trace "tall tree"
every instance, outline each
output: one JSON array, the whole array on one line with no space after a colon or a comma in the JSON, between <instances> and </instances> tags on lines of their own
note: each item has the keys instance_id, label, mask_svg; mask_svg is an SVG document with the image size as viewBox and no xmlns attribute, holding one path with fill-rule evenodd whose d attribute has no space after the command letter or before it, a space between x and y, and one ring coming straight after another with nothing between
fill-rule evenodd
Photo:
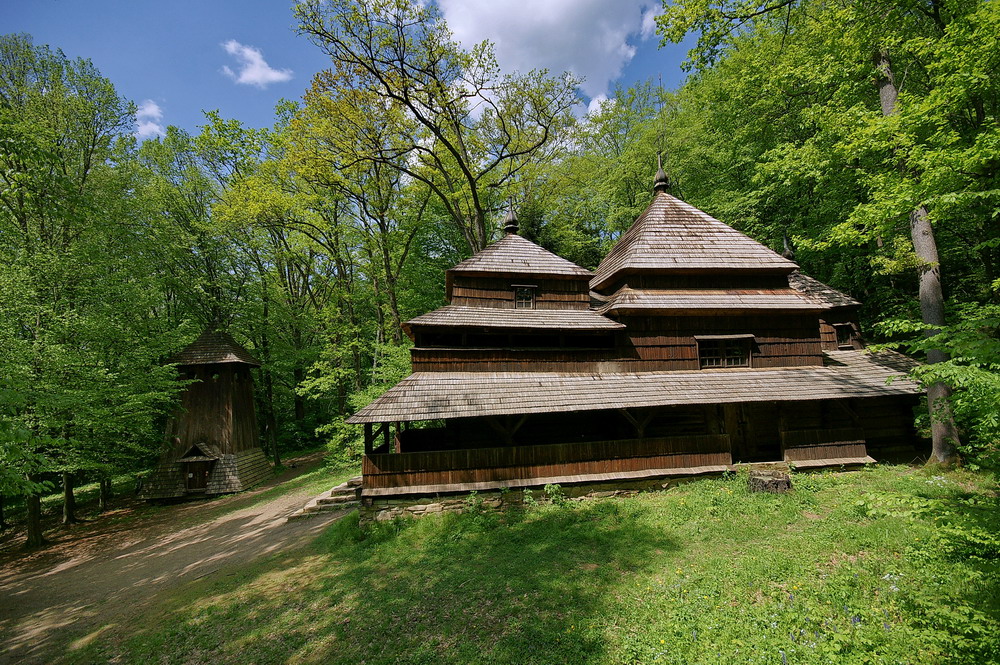
<instances>
[{"instance_id":1,"label":"tall tree","mask_svg":"<svg viewBox=\"0 0 1000 665\"><path fill-rule=\"evenodd\" d=\"M135 438L127 433L120 441L106 435L114 422L122 429L146 433L155 402L170 397L169 376L152 366L160 350L154 344L138 344L148 318L148 304L160 292L153 271L135 259L150 252L141 230L131 225L138 220L124 212L133 184L118 171L118 142L127 142L134 111L87 60L71 61L60 52L34 46L26 36L0 36L0 244L0 376L16 388L17 398L0 412L15 432L30 432L7 439L23 446L21 460L28 460L28 543L41 544L37 489L41 472L61 472L65 491L65 521L73 522L73 473L106 470L116 448Z\"/></svg>"},{"instance_id":2,"label":"tall tree","mask_svg":"<svg viewBox=\"0 0 1000 665\"><path fill-rule=\"evenodd\" d=\"M934 249L937 235L958 232L971 221L954 220L954 200L970 188L981 192L993 177L943 177L942 162L955 157L956 147L989 130L990 107L995 105L995 93L970 80L960 95L945 100L938 93L948 81L947 73L933 63L947 56L976 24L982 35L994 31L996 10L978 2L833 3L777 0L763 3L737 0L713 5L697 1L675 3L660 18L661 33L673 41L696 29L701 35L691 59L701 73L749 48L766 43L772 48L759 58L761 76L772 91L779 92L807 135L782 147L785 173L772 172L771 177L787 177L787 167L796 162L816 173L833 173L836 168L844 169L860 194L834 231L842 239L859 237L859 231L872 238L890 263L915 265L919 276L918 298L928 336L944 325L944 295L940 286L940 260ZM939 462L953 462L958 435L948 410L947 387L932 381L928 390L934 443L932 459ZM898 71L907 71L905 89L892 82ZM947 357L939 350L927 355L931 364ZM978 162L977 170L996 171L986 160ZM906 244L896 235L906 220ZM812 96L812 106L801 106L802 96Z\"/></svg>"},{"instance_id":3,"label":"tall tree","mask_svg":"<svg viewBox=\"0 0 1000 665\"><path fill-rule=\"evenodd\" d=\"M390 140L360 145L352 157L356 161L381 163L425 184L463 235L471 252L484 248L492 239L491 216L505 200L503 189L513 186L522 170L535 161L547 159L551 148L572 121L571 108L578 103L574 88L577 82L568 74L553 78L543 71L520 74L500 75L490 43L484 42L466 51L454 42L436 6L403 0L306 0L295 7L301 30L332 58L333 70L318 76L313 89L340 90L355 89L394 121ZM356 122L363 123L372 118L358 115Z\"/></svg>"}]
</instances>

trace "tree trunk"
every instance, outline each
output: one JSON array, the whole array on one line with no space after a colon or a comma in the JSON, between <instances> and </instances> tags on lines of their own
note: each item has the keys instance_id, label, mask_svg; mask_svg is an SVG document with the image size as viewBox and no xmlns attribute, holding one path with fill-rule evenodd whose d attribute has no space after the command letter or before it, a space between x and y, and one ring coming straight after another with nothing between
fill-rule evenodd
<instances>
[{"instance_id":1,"label":"tree trunk","mask_svg":"<svg viewBox=\"0 0 1000 665\"><path fill-rule=\"evenodd\" d=\"M293 379L295 388L293 393L294 397L294 417L297 424L301 425L305 418L305 401L303 396L299 394L298 389L305 378L305 372L303 368L297 366L293 368Z\"/></svg>"},{"instance_id":2,"label":"tree trunk","mask_svg":"<svg viewBox=\"0 0 1000 665\"><path fill-rule=\"evenodd\" d=\"M924 332L927 337L935 335L945 323L943 291L941 285L940 263L933 230L926 206L921 205L910 213L911 238L918 263L919 292L922 320L928 327ZM935 383L928 386L927 392L932 431L932 449L931 462L949 464L957 461L957 445L959 438L949 402L951 387L941 383ZM875 55L875 62L879 75L877 82L881 107L884 116L894 115L897 109L898 91L895 82L888 48L879 48ZM931 364L946 361L949 356L943 351L934 349L927 352L927 362Z\"/></svg>"},{"instance_id":3,"label":"tree trunk","mask_svg":"<svg viewBox=\"0 0 1000 665\"><path fill-rule=\"evenodd\" d=\"M929 326L924 333L928 337L937 334L945 323L943 294L941 284L939 259L932 227L924 205L910 213L911 237L918 260L919 293L922 321ZM951 387L939 382L928 386L928 405L931 418L932 440L932 462L947 464L957 461L957 445L959 437L950 406ZM948 355L941 350L933 349L927 351L927 363L936 363L948 360Z\"/></svg>"},{"instance_id":4,"label":"tree trunk","mask_svg":"<svg viewBox=\"0 0 1000 665\"><path fill-rule=\"evenodd\" d=\"M73 480L72 472L63 472L62 476L63 480L63 493L64 497L63 508L63 515L62 524L67 525L76 524L78 521L75 513L76 509Z\"/></svg>"},{"instance_id":5,"label":"tree trunk","mask_svg":"<svg viewBox=\"0 0 1000 665\"><path fill-rule=\"evenodd\" d=\"M112 494L112 480L108 477L102 477L99 481L99 512L103 513L108 511L110 507L110 502Z\"/></svg>"},{"instance_id":6,"label":"tree trunk","mask_svg":"<svg viewBox=\"0 0 1000 665\"><path fill-rule=\"evenodd\" d=\"M5 530L8 526L6 522L5 515L5 499L3 495L0 495L0 530Z\"/></svg>"},{"instance_id":7,"label":"tree trunk","mask_svg":"<svg viewBox=\"0 0 1000 665\"><path fill-rule=\"evenodd\" d=\"M41 521L41 498L40 494L31 494L26 497L27 519L26 529L27 533L26 546L29 548L40 547L47 543L43 536ZM31 477L30 480L37 481L37 477Z\"/></svg>"},{"instance_id":8,"label":"tree trunk","mask_svg":"<svg viewBox=\"0 0 1000 665\"><path fill-rule=\"evenodd\" d=\"M274 401L273 376L270 369L271 357L270 339L268 334L269 318L269 299L265 297L263 304L263 330L261 347L264 362L261 372L264 391L264 419L266 440L271 451L274 466L279 467L281 463L278 451L276 432L276 421Z\"/></svg>"}]
</instances>

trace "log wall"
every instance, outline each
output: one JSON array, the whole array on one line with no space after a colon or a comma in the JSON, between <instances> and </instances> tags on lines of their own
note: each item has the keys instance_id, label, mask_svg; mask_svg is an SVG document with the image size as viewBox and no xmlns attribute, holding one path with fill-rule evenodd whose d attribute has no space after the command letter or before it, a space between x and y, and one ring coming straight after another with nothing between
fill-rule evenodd
<instances>
[{"instance_id":1,"label":"log wall","mask_svg":"<svg viewBox=\"0 0 1000 665\"><path fill-rule=\"evenodd\" d=\"M589 285L586 279L539 279L528 276L512 276L504 278L453 276L450 285L449 301L453 305L459 305L507 309L514 309L514 285L535 285L535 309L552 310L587 310L590 305Z\"/></svg>"},{"instance_id":2,"label":"log wall","mask_svg":"<svg viewBox=\"0 0 1000 665\"><path fill-rule=\"evenodd\" d=\"M365 489L422 485L448 485L599 474L625 473L653 469L691 468L731 464L729 441L726 435L696 436L558 444L366 455L362 461Z\"/></svg>"},{"instance_id":3,"label":"log wall","mask_svg":"<svg viewBox=\"0 0 1000 665\"><path fill-rule=\"evenodd\" d=\"M197 381L187 386L182 394L180 408L169 421L166 432L168 442L178 438L181 442L174 447L173 453L177 456L183 455L196 443L207 443L217 447L221 453L236 453L260 446L253 395L253 380L247 365L228 364L206 365L181 368L183 377Z\"/></svg>"},{"instance_id":4,"label":"log wall","mask_svg":"<svg viewBox=\"0 0 1000 665\"><path fill-rule=\"evenodd\" d=\"M752 353L752 368L787 367L824 364L816 315L767 315L718 317L700 316L622 316L620 320L628 329L609 335L591 335L592 342L586 341L588 335L578 334L572 336L574 344L607 344L610 348L573 348L568 346L550 349L496 348L414 348L411 354L414 371L493 371L593 373L610 373L701 369L695 335L755 334L755 346ZM566 334L564 342L571 338Z\"/></svg>"}]
</instances>

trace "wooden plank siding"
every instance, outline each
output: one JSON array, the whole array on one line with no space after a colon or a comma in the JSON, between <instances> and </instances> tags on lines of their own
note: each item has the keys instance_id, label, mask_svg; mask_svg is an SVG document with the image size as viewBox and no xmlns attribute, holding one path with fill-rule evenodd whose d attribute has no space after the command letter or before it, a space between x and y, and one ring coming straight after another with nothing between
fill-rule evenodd
<instances>
[{"instance_id":1,"label":"wooden plank siding","mask_svg":"<svg viewBox=\"0 0 1000 665\"><path fill-rule=\"evenodd\" d=\"M362 461L366 488L401 487L411 485L442 485L562 476L638 471L647 469L697 467L731 464L727 435L693 436L553 444L530 446L516 446L407 453L366 455Z\"/></svg>"},{"instance_id":2,"label":"wooden plank siding","mask_svg":"<svg viewBox=\"0 0 1000 665\"><path fill-rule=\"evenodd\" d=\"M507 309L514 309L514 285L535 285L535 309L558 309L587 310L590 305L589 285L586 279L542 279L529 276L513 275L504 278L486 277L471 277L455 275L451 286L450 303L454 305Z\"/></svg>"},{"instance_id":3,"label":"wooden plank siding","mask_svg":"<svg viewBox=\"0 0 1000 665\"><path fill-rule=\"evenodd\" d=\"M414 348L411 354L414 372L484 371L489 372L565 372L569 373L691 370L700 368L696 335L747 333L756 336L752 357L752 367L766 368L823 365L822 347L817 332L818 322L815 316L785 316L778 318L758 316L711 317L636 317L622 316L620 321L627 326L627 332L616 333L613 349L564 347L551 349L486 348Z\"/></svg>"}]
</instances>

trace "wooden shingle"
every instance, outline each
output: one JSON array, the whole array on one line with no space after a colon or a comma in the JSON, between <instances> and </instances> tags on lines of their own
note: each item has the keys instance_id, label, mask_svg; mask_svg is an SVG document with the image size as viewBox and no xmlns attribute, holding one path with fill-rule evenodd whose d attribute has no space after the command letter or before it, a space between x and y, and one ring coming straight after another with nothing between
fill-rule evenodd
<instances>
[{"instance_id":1,"label":"wooden shingle","mask_svg":"<svg viewBox=\"0 0 1000 665\"><path fill-rule=\"evenodd\" d=\"M453 267L449 272L454 274L471 273L479 273L513 275L546 275L585 278L593 277L592 272L550 252L530 241L516 234L510 233L478 253Z\"/></svg>"},{"instance_id":2,"label":"wooden shingle","mask_svg":"<svg viewBox=\"0 0 1000 665\"><path fill-rule=\"evenodd\" d=\"M861 305L860 303L849 296L797 270L788 275L789 284L792 288L824 304L826 308L830 308Z\"/></svg>"},{"instance_id":3,"label":"wooden shingle","mask_svg":"<svg viewBox=\"0 0 1000 665\"><path fill-rule=\"evenodd\" d=\"M668 194L662 192L657 194L652 202L599 265L591 282L591 288L600 289L612 283L625 272L640 270L674 271L711 270L751 270L758 269L792 271L797 265L758 242L696 208Z\"/></svg>"},{"instance_id":4,"label":"wooden shingle","mask_svg":"<svg viewBox=\"0 0 1000 665\"><path fill-rule=\"evenodd\" d=\"M409 326L444 327L467 327L556 331L561 330L611 330L625 328L623 324L613 321L592 310L564 310L508 309L448 305L410 320L404 325Z\"/></svg>"},{"instance_id":5,"label":"wooden shingle","mask_svg":"<svg viewBox=\"0 0 1000 665\"><path fill-rule=\"evenodd\" d=\"M599 308L600 313L635 311L702 310L724 310L734 313L759 310L804 311L820 311L827 308L824 304L799 291L791 289L724 289L675 290L633 289L623 286Z\"/></svg>"},{"instance_id":6,"label":"wooden shingle","mask_svg":"<svg viewBox=\"0 0 1000 665\"><path fill-rule=\"evenodd\" d=\"M427 420L481 416L584 411L591 410L700 404L802 401L914 395L922 392L920 386L904 376L917 362L893 352L865 353L854 351L831 351L825 353L825 365L767 369L739 369L600 374L576 374L541 372L420 372L412 374L348 420L351 424Z\"/></svg>"},{"instance_id":7,"label":"wooden shingle","mask_svg":"<svg viewBox=\"0 0 1000 665\"><path fill-rule=\"evenodd\" d=\"M205 331L193 342L169 359L170 363L185 366L232 363L240 363L256 367L261 366L258 361L228 333L220 331Z\"/></svg>"}]
</instances>

